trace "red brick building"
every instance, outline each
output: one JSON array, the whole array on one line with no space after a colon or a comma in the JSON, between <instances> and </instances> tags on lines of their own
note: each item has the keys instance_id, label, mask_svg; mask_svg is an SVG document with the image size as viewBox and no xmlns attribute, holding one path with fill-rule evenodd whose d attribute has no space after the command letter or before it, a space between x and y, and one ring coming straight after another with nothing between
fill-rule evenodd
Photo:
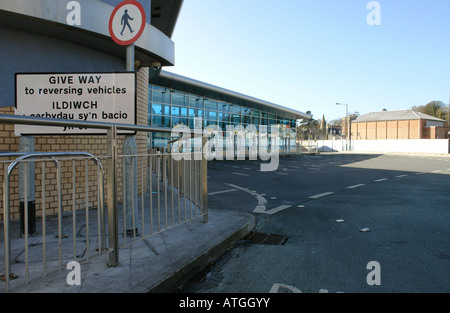
<instances>
[{"instance_id":1,"label":"red brick building","mask_svg":"<svg viewBox=\"0 0 450 313\"><path fill-rule=\"evenodd\" d=\"M351 139L353 140L410 139L443 139L448 138L448 122L444 120L422 113L412 110L403 110L399 111L390 111L374 112L362 115L351 122Z\"/></svg>"}]
</instances>

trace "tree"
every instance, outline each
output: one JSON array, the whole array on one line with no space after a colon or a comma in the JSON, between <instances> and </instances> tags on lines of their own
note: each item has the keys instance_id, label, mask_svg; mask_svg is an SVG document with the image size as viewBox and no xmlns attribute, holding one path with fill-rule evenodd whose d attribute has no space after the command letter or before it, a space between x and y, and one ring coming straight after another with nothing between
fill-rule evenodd
<instances>
[{"instance_id":1,"label":"tree","mask_svg":"<svg viewBox=\"0 0 450 313\"><path fill-rule=\"evenodd\" d=\"M318 131L319 121L314 119L312 114L311 111L307 111L306 114L310 115L310 119L303 119L300 123L298 127L298 131L297 133L304 139L316 139L314 138Z\"/></svg>"},{"instance_id":2,"label":"tree","mask_svg":"<svg viewBox=\"0 0 450 313\"><path fill-rule=\"evenodd\" d=\"M416 106L412 107L413 110L426 114L445 120L448 119L448 109L446 105L443 102L439 101L432 101L427 104L423 106Z\"/></svg>"}]
</instances>

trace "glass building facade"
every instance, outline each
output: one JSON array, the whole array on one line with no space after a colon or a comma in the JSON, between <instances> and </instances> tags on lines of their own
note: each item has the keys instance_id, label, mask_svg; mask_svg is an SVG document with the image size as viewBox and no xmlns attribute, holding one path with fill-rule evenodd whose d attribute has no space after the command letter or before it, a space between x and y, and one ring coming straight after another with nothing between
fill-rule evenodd
<instances>
[{"instance_id":1,"label":"glass building facade","mask_svg":"<svg viewBox=\"0 0 450 313\"><path fill-rule=\"evenodd\" d=\"M239 105L235 103L223 101L201 95L185 92L154 84L150 84L149 89L148 122L150 126L155 126L171 128L181 124L186 125L190 128L204 128L210 125L218 125L223 132L227 129L227 125L241 125L245 128L249 125L255 125L258 131L260 125L267 125L267 129L270 129L271 125L278 125L280 136L280 148L286 146L289 140L289 146L295 146L296 130L296 119L278 115L262 110ZM153 133L153 138L149 138L149 144L158 147L165 147L170 137L170 133ZM198 126L199 121L203 124Z\"/></svg>"}]
</instances>

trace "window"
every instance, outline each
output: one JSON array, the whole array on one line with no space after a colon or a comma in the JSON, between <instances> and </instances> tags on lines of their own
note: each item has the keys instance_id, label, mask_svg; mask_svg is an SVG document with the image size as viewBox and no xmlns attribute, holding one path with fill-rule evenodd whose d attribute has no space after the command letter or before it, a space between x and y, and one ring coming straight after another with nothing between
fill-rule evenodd
<instances>
[{"instance_id":1,"label":"window","mask_svg":"<svg viewBox=\"0 0 450 313\"><path fill-rule=\"evenodd\" d=\"M218 106L218 104L216 100L206 99L205 98L204 106L205 104L205 109L213 110L217 110Z\"/></svg>"},{"instance_id":2,"label":"window","mask_svg":"<svg viewBox=\"0 0 450 313\"><path fill-rule=\"evenodd\" d=\"M188 117L188 110L187 108L183 107L172 106L172 117Z\"/></svg>"},{"instance_id":3,"label":"window","mask_svg":"<svg viewBox=\"0 0 450 313\"><path fill-rule=\"evenodd\" d=\"M251 113L251 109L243 107L242 110L242 115L250 115Z\"/></svg>"},{"instance_id":4,"label":"window","mask_svg":"<svg viewBox=\"0 0 450 313\"><path fill-rule=\"evenodd\" d=\"M231 118L232 125L233 124L240 124L241 122L241 116L236 114L233 114Z\"/></svg>"},{"instance_id":5,"label":"window","mask_svg":"<svg viewBox=\"0 0 450 313\"><path fill-rule=\"evenodd\" d=\"M152 102L165 103L170 104L171 99L169 90L165 89L166 90L154 90L152 93Z\"/></svg>"},{"instance_id":6,"label":"window","mask_svg":"<svg viewBox=\"0 0 450 313\"><path fill-rule=\"evenodd\" d=\"M205 111L205 119L213 120L217 120L217 112L215 111Z\"/></svg>"},{"instance_id":7,"label":"window","mask_svg":"<svg viewBox=\"0 0 450 313\"><path fill-rule=\"evenodd\" d=\"M242 123L245 124L251 124L251 117L249 116L244 116L246 115L242 116Z\"/></svg>"},{"instance_id":8,"label":"window","mask_svg":"<svg viewBox=\"0 0 450 313\"><path fill-rule=\"evenodd\" d=\"M189 105L190 107L203 108L203 98L199 96L191 95L190 94L189 101Z\"/></svg>"},{"instance_id":9,"label":"window","mask_svg":"<svg viewBox=\"0 0 450 313\"><path fill-rule=\"evenodd\" d=\"M254 117L258 117L259 119L260 115L260 111L256 110L251 110L251 116Z\"/></svg>"},{"instance_id":10,"label":"window","mask_svg":"<svg viewBox=\"0 0 450 313\"><path fill-rule=\"evenodd\" d=\"M187 125L188 123L188 122L187 118L172 117L171 123L171 127L175 127L175 126L180 124Z\"/></svg>"},{"instance_id":11,"label":"window","mask_svg":"<svg viewBox=\"0 0 450 313\"><path fill-rule=\"evenodd\" d=\"M188 106L189 99L186 93L175 91L173 92L172 93L172 104L174 104L182 106Z\"/></svg>"},{"instance_id":12,"label":"window","mask_svg":"<svg viewBox=\"0 0 450 313\"><path fill-rule=\"evenodd\" d=\"M151 106L151 110L150 112L151 114L164 115L170 115L170 105L163 104L159 104L153 103Z\"/></svg>"},{"instance_id":13,"label":"window","mask_svg":"<svg viewBox=\"0 0 450 313\"><path fill-rule=\"evenodd\" d=\"M223 102L219 102L218 105L218 109L219 111L228 112L230 111L230 104L228 103Z\"/></svg>"},{"instance_id":14,"label":"window","mask_svg":"<svg viewBox=\"0 0 450 313\"><path fill-rule=\"evenodd\" d=\"M241 107L238 105L234 105L234 104L230 106L230 111L231 113L240 114L241 112Z\"/></svg>"},{"instance_id":15,"label":"window","mask_svg":"<svg viewBox=\"0 0 450 313\"><path fill-rule=\"evenodd\" d=\"M189 111L189 117L199 117L203 118L203 110L199 109L194 109L190 108Z\"/></svg>"},{"instance_id":16,"label":"window","mask_svg":"<svg viewBox=\"0 0 450 313\"><path fill-rule=\"evenodd\" d=\"M227 123L229 122L229 118L230 114L226 113L219 112L218 114L219 120L220 121Z\"/></svg>"},{"instance_id":17,"label":"window","mask_svg":"<svg viewBox=\"0 0 450 313\"><path fill-rule=\"evenodd\" d=\"M165 127L170 127L170 117L162 116L158 116L154 115L153 117L152 115L151 124L152 126Z\"/></svg>"}]
</instances>

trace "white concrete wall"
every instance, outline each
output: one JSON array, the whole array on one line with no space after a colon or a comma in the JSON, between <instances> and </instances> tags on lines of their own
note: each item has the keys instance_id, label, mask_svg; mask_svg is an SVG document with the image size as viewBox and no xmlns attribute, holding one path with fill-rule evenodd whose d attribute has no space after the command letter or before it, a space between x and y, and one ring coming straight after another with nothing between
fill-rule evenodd
<instances>
[{"instance_id":1,"label":"white concrete wall","mask_svg":"<svg viewBox=\"0 0 450 313\"><path fill-rule=\"evenodd\" d=\"M448 154L449 146L449 139L411 139L407 140L351 140L351 151L358 152L369 152L392 153L413 153ZM317 142L319 146L319 151L323 152L338 151L345 151L346 144L345 140L318 140Z\"/></svg>"}]
</instances>

